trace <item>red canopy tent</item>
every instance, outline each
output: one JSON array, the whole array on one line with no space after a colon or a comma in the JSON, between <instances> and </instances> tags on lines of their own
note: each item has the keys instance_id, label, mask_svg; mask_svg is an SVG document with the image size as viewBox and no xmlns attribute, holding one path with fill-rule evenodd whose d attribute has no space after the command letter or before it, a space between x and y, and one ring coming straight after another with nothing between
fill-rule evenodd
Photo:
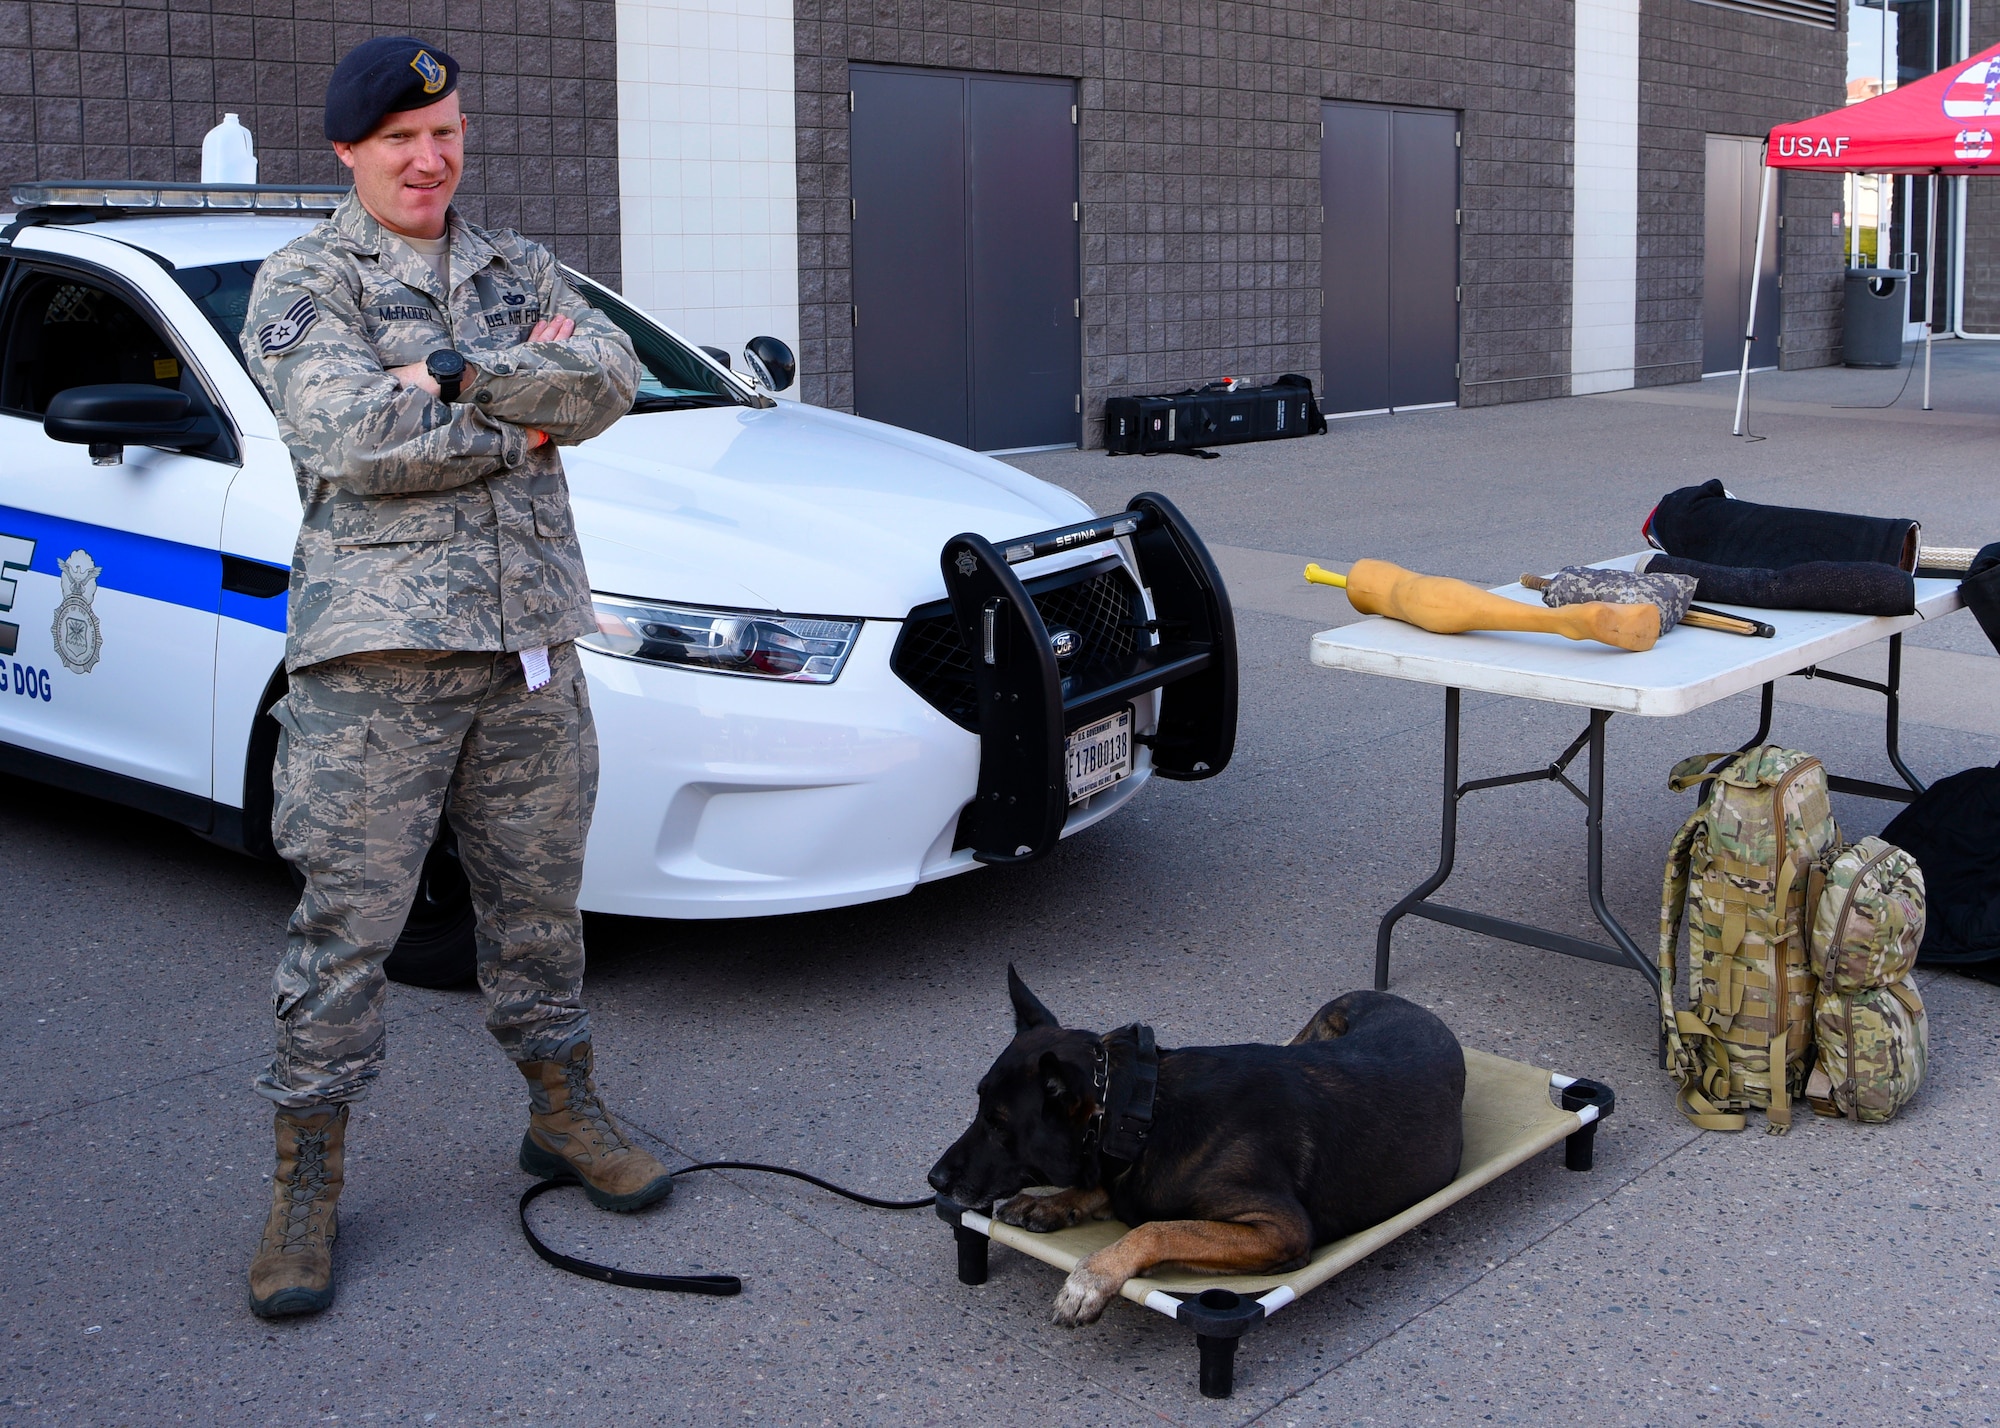
<instances>
[{"instance_id":1,"label":"red canopy tent","mask_svg":"<svg viewBox=\"0 0 2000 1428\"><path fill-rule=\"evenodd\" d=\"M1749 324L1740 375L1735 430L1741 435L1756 301L1774 171L1779 168L1840 172L1928 175L1931 180L1928 251L1935 253L1936 177L2000 173L1994 132L2000 129L2000 45L1995 47L1871 99L1795 123L1774 128L1767 141ZM1927 313L1934 312L1935 264L1926 264ZM1930 409L1930 327L1927 321L1924 409Z\"/></svg>"}]
</instances>

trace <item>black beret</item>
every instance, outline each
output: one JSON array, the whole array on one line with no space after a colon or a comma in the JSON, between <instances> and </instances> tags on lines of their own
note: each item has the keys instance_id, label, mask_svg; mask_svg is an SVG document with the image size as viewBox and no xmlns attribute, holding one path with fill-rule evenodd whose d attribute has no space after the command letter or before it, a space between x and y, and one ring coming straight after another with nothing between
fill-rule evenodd
<instances>
[{"instance_id":1,"label":"black beret","mask_svg":"<svg viewBox=\"0 0 2000 1428\"><path fill-rule=\"evenodd\" d=\"M347 53L334 68L326 93L324 127L328 141L353 143L365 139L388 114L428 107L456 91L460 67L450 55L411 36L381 36L365 41Z\"/></svg>"}]
</instances>

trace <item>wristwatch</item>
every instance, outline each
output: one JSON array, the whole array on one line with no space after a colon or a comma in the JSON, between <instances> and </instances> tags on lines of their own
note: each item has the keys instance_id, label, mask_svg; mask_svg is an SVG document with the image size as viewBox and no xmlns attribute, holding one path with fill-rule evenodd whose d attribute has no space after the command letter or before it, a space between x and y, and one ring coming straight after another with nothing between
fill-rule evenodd
<instances>
[{"instance_id":1,"label":"wristwatch","mask_svg":"<svg viewBox=\"0 0 2000 1428\"><path fill-rule=\"evenodd\" d=\"M468 364L462 354L452 349L440 349L429 354L425 362L425 369L428 375L439 384L441 400L449 404L457 401Z\"/></svg>"}]
</instances>

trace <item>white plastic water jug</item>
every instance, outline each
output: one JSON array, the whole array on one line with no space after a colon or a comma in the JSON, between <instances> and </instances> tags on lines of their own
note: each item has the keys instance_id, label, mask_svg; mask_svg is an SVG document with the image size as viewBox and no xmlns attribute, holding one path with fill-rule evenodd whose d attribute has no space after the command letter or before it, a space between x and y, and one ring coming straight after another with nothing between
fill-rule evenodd
<instances>
[{"instance_id":1,"label":"white plastic water jug","mask_svg":"<svg viewBox=\"0 0 2000 1428\"><path fill-rule=\"evenodd\" d=\"M209 131L203 139L201 181L205 184L255 184L257 180L258 162L255 156L251 132L240 123L237 113L225 113L222 122Z\"/></svg>"}]
</instances>

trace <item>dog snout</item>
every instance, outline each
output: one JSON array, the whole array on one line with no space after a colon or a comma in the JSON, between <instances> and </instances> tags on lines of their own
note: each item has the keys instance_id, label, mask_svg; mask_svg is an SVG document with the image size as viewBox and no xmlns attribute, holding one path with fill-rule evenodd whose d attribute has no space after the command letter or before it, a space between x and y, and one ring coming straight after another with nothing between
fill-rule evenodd
<instances>
[{"instance_id":1,"label":"dog snout","mask_svg":"<svg viewBox=\"0 0 2000 1428\"><path fill-rule=\"evenodd\" d=\"M950 1190L951 1178L941 1163L931 1169L927 1177L928 1182L934 1190L941 1194Z\"/></svg>"}]
</instances>

